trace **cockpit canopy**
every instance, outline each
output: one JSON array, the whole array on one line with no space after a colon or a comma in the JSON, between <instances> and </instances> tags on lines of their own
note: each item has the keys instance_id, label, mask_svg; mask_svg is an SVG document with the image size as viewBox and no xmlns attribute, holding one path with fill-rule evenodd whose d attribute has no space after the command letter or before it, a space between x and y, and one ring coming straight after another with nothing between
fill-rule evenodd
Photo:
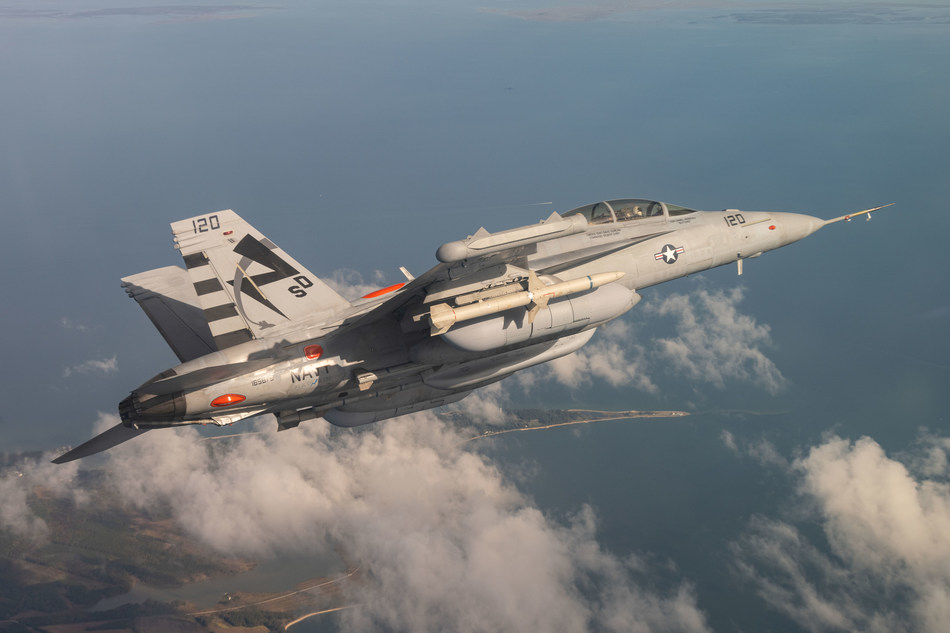
<instances>
[{"instance_id":1,"label":"cockpit canopy","mask_svg":"<svg viewBox=\"0 0 950 633\"><path fill-rule=\"evenodd\" d=\"M577 208L561 214L564 217L580 214L585 216L590 224L603 224L617 222L622 222L647 218L661 218L665 216L677 216L695 213L695 210L690 209L676 205L644 199L618 199L591 204Z\"/></svg>"}]
</instances>

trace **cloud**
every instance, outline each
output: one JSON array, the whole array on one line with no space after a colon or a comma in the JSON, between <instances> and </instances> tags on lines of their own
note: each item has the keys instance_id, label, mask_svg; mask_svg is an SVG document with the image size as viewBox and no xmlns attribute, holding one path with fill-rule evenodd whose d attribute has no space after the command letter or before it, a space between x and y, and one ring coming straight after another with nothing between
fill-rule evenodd
<instances>
[{"instance_id":1,"label":"cloud","mask_svg":"<svg viewBox=\"0 0 950 633\"><path fill-rule=\"evenodd\" d=\"M705 620L688 582L661 594L653 590L639 560L618 558L598 545L596 518L588 507L562 524L549 518L508 481L491 460L462 443L467 436L427 412L355 430L340 431L318 421L278 435L272 422L258 424L259 434L216 442L201 442L191 429L162 429L110 450L110 478L127 502L144 508L169 508L178 522L193 535L219 551L250 556L340 548L348 559L362 565L361 580L346 587L348 601L362 606L342 614L346 630L479 631L629 631L643 630L707 631Z\"/></svg>"},{"instance_id":2,"label":"cloud","mask_svg":"<svg viewBox=\"0 0 950 633\"><path fill-rule=\"evenodd\" d=\"M948 474L946 461L924 459L929 473L944 480L915 477L904 464L888 457L879 444L866 436L854 442L834 436L795 461L790 470L797 479L804 501L813 509L808 518L818 521L825 543L815 543L792 523L758 517L751 522L749 531L733 544L738 570L757 587L757 592L767 603L810 631L860 630L942 632L950 616L950 487L945 481ZM940 440L940 451L947 445Z\"/></svg>"},{"instance_id":3,"label":"cloud","mask_svg":"<svg viewBox=\"0 0 950 633\"><path fill-rule=\"evenodd\" d=\"M60 320L60 324L63 329L82 332L89 331L89 327L82 324L76 323L66 317L62 317Z\"/></svg>"},{"instance_id":4,"label":"cloud","mask_svg":"<svg viewBox=\"0 0 950 633\"><path fill-rule=\"evenodd\" d=\"M48 461L55 455L51 452L38 459L26 458L12 465L0 475L0 530L8 531L15 536L39 543L44 542L49 534L49 528L45 521L36 515L30 506L30 497L37 488L61 498L70 498L77 503L84 503L87 499L86 493L75 485L79 467L78 463L67 464L65 468L59 468Z\"/></svg>"},{"instance_id":5,"label":"cloud","mask_svg":"<svg viewBox=\"0 0 950 633\"><path fill-rule=\"evenodd\" d=\"M386 282L384 273L378 270L373 272L369 281L365 281L361 273L352 269L343 268L332 272L329 277L323 278L324 282L336 292L351 302L352 301L392 284Z\"/></svg>"},{"instance_id":6,"label":"cloud","mask_svg":"<svg viewBox=\"0 0 950 633\"><path fill-rule=\"evenodd\" d=\"M937 436L924 431L918 439L917 444L912 451L901 455L902 461L907 464L909 469L918 475L929 478L946 480L950 474L950 438Z\"/></svg>"},{"instance_id":7,"label":"cloud","mask_svg":"<svg viewBox=\"0 0 950 633\"><path fill-rule=\"evenodd\" d=\"M730 431L726 430L722 430L720 434L720 438L724 445L731 451L737 454L740 452L738 447L734 435Z\"/></svg>"},{"instance_id":8,"label":"cloud","mask_svg":"<svg viewBox=\"0 0 950 633\"><path fill-rule=\"evenodd\" d=\"M788 384L775 364L767 356L764 350L772 346L769 327L740 312L738 307L744 295L739 288L727 292L700 290L687 294L672 294L657 302L644 302L636 314L645 321L635 328L628 320L616 320L600 328L594 340L576 353L555 360L532 372L520 381L524 389L532 388L539 380L553 380L571 389L585 388L596 382L614 387L631 387L646 393L655 394L663 391L661 377L680 381L684 377L696 384L708 384L719 389L725 388L729 380L754 384L774 394ZM649 335L671 328L672 334L653 338Z\"/></svg>"},{"instance_id":9,"label":"cloud","mask_svg":"<svg viewBox=\"0 0 950 633\"><path fill-rule=\"evenodd\" d=\"M765 354L763 348L772 347L769 326L756 323L755 318L739 313L738 306L743 297L742 288L735 288L728 292L700 290L689 294L674 294L657 303L647 304L644 308L648 314L673 321L675 336L653 340L651 357L657 365L686 376L691 380L708 383L718 388L724 388L727 381L736 380L759 385L771 393L777 393L786 385L786 381L776 366Z\"/></svg>"},{"instance_id":10,"label":"cloud","mask_svg":"<svg viewBox=\"0 0 950 633\"><path fill-rule=\"evenodd\" d=\"M762 438L753 441L737 440L732 432L724 429L720 434L720 438L726 448L737 455L749 457L762 466L776 466L782 469L788 469L789 463L787 459L781 455L771 442Z\"/></svg>"},{"instance_id":11,"label":"cloud","mask_svg":"<svg viewBox=\"0 0 950 633\"><path fill-rule=\"evenodd\" d=\"M810 451L809 455L795 464L803 473L805 491L819 500L827 523L826 534L833 548L848 560L861 567L917 570L922 575L937 574L950 582L950 538L950 486L936 481L914 478L903 464L887 457L882 448L870 438L864 437L854 442L836 437Z\"/></svg>"},{"instance_id":12,"label":"cloud","mask_svg":"<svg viewBox=\"0 0 950 633\"><path fill-rule=\"evenodd\" d=\"M644 348L633 341L629 324L619 319L600 328L596 339L577 352L550 362L547 366L547 376L566 386L574 389L588 386L595 381L609 384L614 387L632 386L647 393L656 393L658 389L646 371L645 353Z\"/></svg>"},{"instance_id":13,"label":"cloud","mask_svg":"<svg viewBox=\"0 0 950 633\"><path fill-rule=\"evenodd\" d=\"M478 389L461 401L446 406L445 410L464 412L467 418L477 425L492 425L497 426L509 422L509 417L502 406L509 401L509 392L500 381L486 386Z\"/></svg>"},{"instance_id":14,"label":"cloud","mask_svg":"<svg viewBox=\"0 0 950 633\"><path fill-rule=\"evenodd\" d=\"M64 368L64 377L68 377L77 374L102 373L111 373L118 370L117 361L117 356L113 355L111 358L99 360L92 359L71 367Z\"/></svg>"},{"instance_id":15,"label":"cloud","mask_svg":"<svg viewBox=\"0 0 950 633\"><path fill-rule=\"evenodd\" d=\"M45 522L34 514L28 504L29 482L23 478L22 473L17 470L6 474L0 479L0 529L6 530L19 537L35 540L43 540L48 533L48 528Z\"/></svg>"}]
</instances>

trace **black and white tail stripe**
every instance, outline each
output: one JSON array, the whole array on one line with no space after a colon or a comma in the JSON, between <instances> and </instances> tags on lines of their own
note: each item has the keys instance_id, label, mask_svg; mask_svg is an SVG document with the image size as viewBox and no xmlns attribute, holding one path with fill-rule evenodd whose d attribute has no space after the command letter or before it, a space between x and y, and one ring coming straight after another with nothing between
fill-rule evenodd
<instances>
[{"instance_id":1,"label":"black and white tail stripe","mask_svg":"<svg viewBox=\"0 0 950 633\"><path fill-rule=\"evenodd\" d=\"M204 309L204 313L216 345L220 350L254 339L252 334L243 318L239 314L231 298L222 285L203 251L184 256L184 261L191 274L196 292L205 306L211 306Z\"/></svg>"}]
</instances>

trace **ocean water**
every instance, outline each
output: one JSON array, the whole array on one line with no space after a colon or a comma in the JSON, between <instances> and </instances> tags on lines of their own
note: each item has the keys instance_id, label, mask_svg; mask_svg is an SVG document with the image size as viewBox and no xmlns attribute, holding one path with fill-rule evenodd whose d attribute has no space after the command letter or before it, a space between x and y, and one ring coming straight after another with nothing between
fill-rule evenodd
<instances>
[{"instance_id":1,"label":"ocean water","mask_svg":"<svg viewBox=\"0 0 950 633\"><path fill-rule=\"evenodd\" d=\"M736 458L719 439L723 429L740 434L790 422L789 416L702 414L676 419L610 421L539 432L513 434L490 440L490 451L547 514L565 522L587 504L596 514L600 546L623 559L630 555L641 557L649 567L650 586L668 592L686 579L695 585L698 602L715 630L754 629L783 623L737 591L730 575L729 543L745 528L750 513L773 513L792 492L783 476L771 476L759 466Z\"/></svg>"}]
</instances>

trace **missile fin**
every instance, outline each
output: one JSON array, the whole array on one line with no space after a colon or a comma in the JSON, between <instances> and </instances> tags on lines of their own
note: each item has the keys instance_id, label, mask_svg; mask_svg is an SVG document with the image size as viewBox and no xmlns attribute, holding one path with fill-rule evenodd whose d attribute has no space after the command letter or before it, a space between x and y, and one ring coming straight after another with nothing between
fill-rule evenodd
<instances>
[{"instance_id":1,"label":"missile fin","mask_svg":"<svg viewBox=\"0 0 950 633\"><path fill-rule=\"evenodd\" d=\"M545 284L539 278L535 271L529 269L528 282L528 291L531 295L532 299L527 315L529 324L533 324L536 317L540 310L546 307L550 297L544 293Z\"/></svg>"}]
</instances>

